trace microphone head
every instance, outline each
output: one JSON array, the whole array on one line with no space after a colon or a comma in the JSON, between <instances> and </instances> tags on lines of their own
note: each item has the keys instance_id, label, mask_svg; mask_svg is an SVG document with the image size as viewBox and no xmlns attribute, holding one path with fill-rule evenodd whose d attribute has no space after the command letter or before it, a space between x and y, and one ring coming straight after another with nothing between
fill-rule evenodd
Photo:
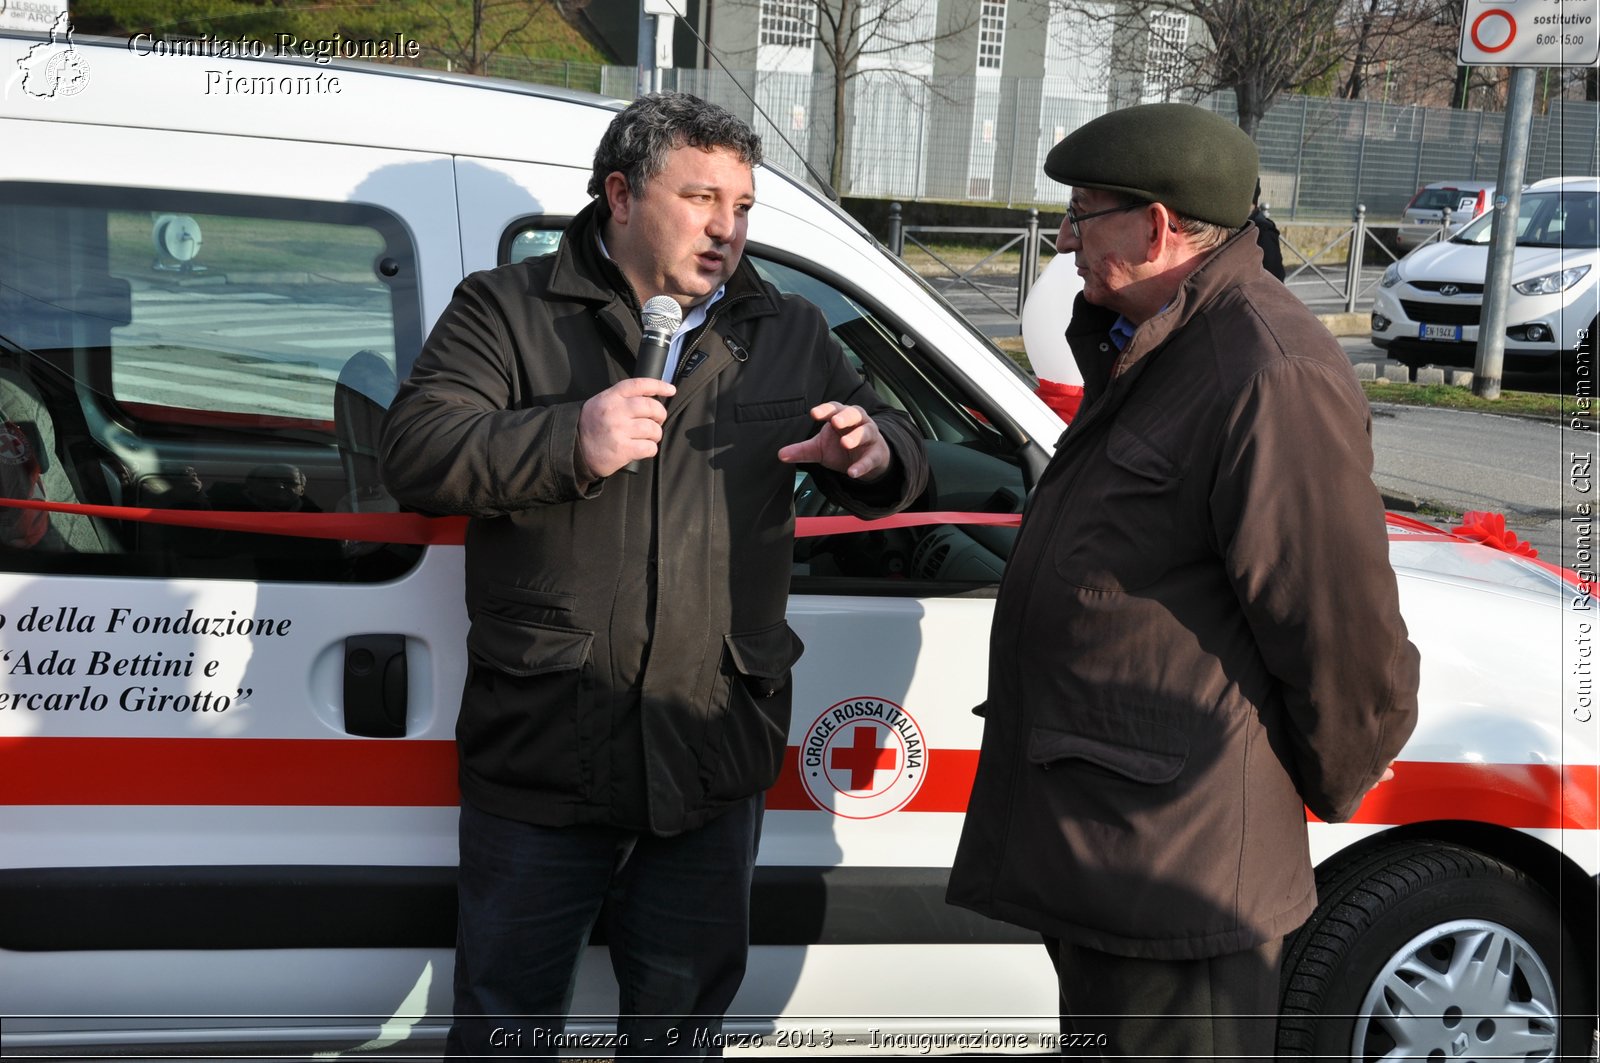
<instances>
[{"instance_id":1,"label":"microphone head","mask_svg":"<svg viewBox=\"0 0 1600 1063\"><path fill-rule=\"evenodd\" d=\"M663 334L670 339L680 328L682 321L682 309L678 302L670 296L658 295L647 300L642 306L642 324L644 332L655 332Z\"/></svg>"}]
</instances>

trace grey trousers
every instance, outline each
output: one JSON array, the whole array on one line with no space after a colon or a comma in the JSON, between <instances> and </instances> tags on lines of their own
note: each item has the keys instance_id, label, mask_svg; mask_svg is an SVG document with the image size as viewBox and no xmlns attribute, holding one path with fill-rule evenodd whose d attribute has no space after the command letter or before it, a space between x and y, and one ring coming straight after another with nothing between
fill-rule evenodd
<instances>
[{"instance_id":1,"label":"grey trousers","mask_svg":"<svg viewBox=\"0 0 1600 1063\"><path fill-rule=\"evenodd\" d=\"M1283 939L1276 939L1244 952L1191 961L1137 959L1115 955L1047 937L1043 940L1056 968L1060 989L1061 1055L1066 1058L1165 1060L1270 1060L1274 1058Z\"/></svg>"}]
</instances>

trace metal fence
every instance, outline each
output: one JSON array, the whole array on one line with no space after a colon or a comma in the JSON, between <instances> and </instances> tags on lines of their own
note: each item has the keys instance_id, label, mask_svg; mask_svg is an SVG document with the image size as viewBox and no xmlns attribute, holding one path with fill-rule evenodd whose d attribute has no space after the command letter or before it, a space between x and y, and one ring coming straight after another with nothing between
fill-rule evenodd
<instances>
[{"instance_id":1,"label":"metal fence","mask_svg":"<svg viewBox=\"0 0 1600 1063\"><path fill-rule=\"evenodd\" d=\"M1024 228L906 225L902 205L894 202L890 207L886 246L896 255L906 259L908 245L921 251L932 262L917 271L948 296L971 295L990 305L985 308L1019 320L1029 293L1042 267L1043 254L1054 254L1056 231L1041 229L1038 208L1030 208ZM961 244L973 237L1001 243L975 262L958 264L948 261L935 241L942 236Z\"/></svg>"},{"instance_id":2,"label":"metal fence","mask_svg":"<svg viewBox=\"0 0 1600 1063\"><path fill-rule=\"evenodd\" d=\"M1110 108L1108 92L1084 92L1078 79L973 77L929 81L893 71L864 71L846 81L845 156L839 194L905 200L930 199L1020 205L1064 205L1068 190L1042 176L1043 157L1059 139ZM1373 221L1396 218L1419 186L1438 180L1493 180L1497 172L1503 126L1502 114L1286 95L1265 116L1255 137L1262 155L1263 195L1277 219L1348 218L1361 203ZM826 179L833 147L834 79L825 72L805 73L676 69L663 71L663 87L699 94L747 117L762 136L769 160L800 177L809 166ZM1526 179L1600 173L1600 102L1551 100L1548 113L1534 117ZM492 74L631 98L637 89L636 68L497 58L491 65ZM1232 118L1235 108L1230 94L1200 102Z\"/></svg>"},{"instance_id":3,"label":"metal fence","mask_svg":"<svg viewBox=\"0 0 1600 1063\"><path fill-rule=\"evenodd\" d=\"M1434 180L1496 180L1504 126L1503 114L1291 96L1282 100L1265 116L1256 137L1262 156L1263 198L1273 204L1276 217L1346 213L1363 203L1373 218L1396 218L1417 188ZM1526 179L1530 182L1546 177L1596 174L1600 132L1600 103L1552 100L1549 113L1533 118Z\"/></svg>"},{"instance_id":4,"label":"metal fence","mask_svg":"<svg viewBox=\"0 0 1600 1063\"><path fill-rule=\"evenodd\" d=\"M914 224L915 211L897 202L890 204L885 244L980 327L997 335L1010 334L1021 317L1031 287L1055 249L1057 230L1041 227L1038 208L1029 209L1024 227L981 227ZM1279 231L1289 286L1320 313L1367 311L1385 265L1401 257L1368 224L1367 212L1359 206L1350 222L1342 226L1311 222L1283 222ZM1429 240L1442 239L1449 231L1443 224Z\"/></svg>"}]
</instances>

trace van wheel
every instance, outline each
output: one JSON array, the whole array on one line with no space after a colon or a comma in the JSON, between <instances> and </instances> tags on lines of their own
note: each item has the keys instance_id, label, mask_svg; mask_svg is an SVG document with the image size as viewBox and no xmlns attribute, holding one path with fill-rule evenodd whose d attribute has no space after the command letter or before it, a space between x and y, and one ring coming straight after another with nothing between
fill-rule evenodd
<instances>
[{"instance_id":1,"label":"van wheel","mask_svg":"<svg viewBox=\"0 0 1600 1063\"><path fill-rule=\"evenodd\" d=\"M1278 1045L1280 1056L1337 1058L1355 1061L1506 1058L1554 1061L1560 1052L1588 1052L1593 1031L1580 1019L1562 1019L1568 1011L1581 1011L1586 991L1583 962L1550 897L1522 872L1476 851L1444 843L1416 842L1383 847L1319 874L1320 905L1286 948Z\"/></svg>"}]
</instances>

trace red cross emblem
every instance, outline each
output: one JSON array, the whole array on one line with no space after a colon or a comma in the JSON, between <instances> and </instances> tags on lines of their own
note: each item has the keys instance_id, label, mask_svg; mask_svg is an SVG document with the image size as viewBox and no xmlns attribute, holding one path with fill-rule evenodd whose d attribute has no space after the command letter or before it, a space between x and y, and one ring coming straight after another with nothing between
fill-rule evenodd
<instances>
[{"instance_id":1,"label":"red cross emblem","mask_svg":"<svg viewBox=\"0 0 1600 1063\"><path fill-rule=\"evenodd\" d=\"M877 771L895 771L900 763L897 748L877 746L877 737L881 729L874 725L857 725L853 730L852 745L845 747L834 746L831 750L830 768L847 770L850 775L848 790L854 791L875 789L874 782Z\"/></svg>"}]
</instances>

